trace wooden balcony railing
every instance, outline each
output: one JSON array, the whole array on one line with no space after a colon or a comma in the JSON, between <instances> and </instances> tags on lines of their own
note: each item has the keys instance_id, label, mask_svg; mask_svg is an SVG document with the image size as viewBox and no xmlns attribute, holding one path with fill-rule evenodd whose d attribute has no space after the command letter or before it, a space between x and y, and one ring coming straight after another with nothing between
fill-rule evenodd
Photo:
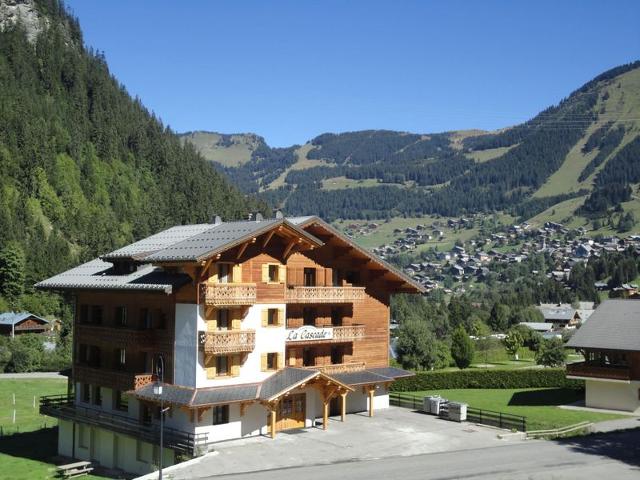
<instances>
[{"instance_id":1,"label":"wooden balcony railing","mask_svg":"<svg viewBox=\"0 0 640 480\"><path fill-rule=\"evenodd\" d=\"M341 343L359 340L365 338L365 325L334 326L329 325L315 328L329 330L333 333L330 338L324 338L314 337L314 335L309 335L307 340L303 335L299 334L295 336L295 340L290 340L288 334L287 339L287 343L295 344L324 343ZM308 328L311 332L316 331L313 327L303 327L289 330L295 333Z\"/></svg>"},{"instance_id":2,"label":"wooden balcony railing","mask_svg":"<svg viewBox=\"0 0 640 480\"><path fill-rule=\"evenodd\" d=\"M104 369L106 368L99 368L83 365L74 365L73 370L73 378L75 382L85 383L95 385L111 388L122 391L134 390L154 381L155 376L150 373L139 373L139 374L123 371Z\"/></svg>"},{"instance_id":3,"label":"wooden balcony railing","mask_svg":"<svg viewBox=\"0 0 640 480\"><path fill-rule=\"evenodd\" d=\"M256 303L257 295L257 288L256 284L250 283L243 284L239 283L230 283L226 284L223 283L219 284L205 284L201 285L201 295L206 305L221 307L226 306L237 306L252 305Z\"/></svg>"},{"instance_id":4,"label":"wooden balcony railing","mask_svg":"<svg viewBox=\"0 0 640 480\"><path fill-rule=\"evenodd\" d=\"M608 379L613 380L630 381L631 379L630 369L627 367L603 366L598 364L592 364L585 362L579 362L566 365L567 376Z\"/></svg>"},{"instance_id":5,"label":"wooden balcony railing","mask_svg":"<svg viewBox=\"0 0 640 480\"><path fill-rule=\"evenodd\" d=\"M365 296L365 287L326 287L318 286L314 287L296 286L285 289L285 301L288 303L300 304L345 303L351 303L363 300Z\"/></svg>"},{"instance_id":6,"label":"wooden balcony railing","mask_svg":"<svg viewBox=\"0 0 640 480\"><path fill-rule=\"evenodd\" d=\"M90 339L95 343L103 345L126 346L148 346L158 342L164 337L169 337L168 333L164 330L150 329L137 329L124 327L106 326L86 324L79 324L75 326L74 333L77 339Z\"/></svg>"},{"instance_id":7,"label":"wooden balcony railing","mask_svg":"<svg viewBox=\"0 0 640 480\"><path fill-rule=\"evenodd\" d=\"M226 331L200 332L200 340L203 345L204 352L208 354L219 354L252 352L255 347L255 330L230 330Z\"/></svg>"},{"instance_id":8,"label":"wooden balcony railing","mask_svg":"<svg viewBox=\"0 0 640 480\"><path fill-rule=\"evenodd\" d=\"M303 367L308 369L319 370L323 373L328 375L346 373L361 371L365 369L365 362L346 362L348 363L325 365L319 365L317 366Z\"/></svg>"}]
</instances>

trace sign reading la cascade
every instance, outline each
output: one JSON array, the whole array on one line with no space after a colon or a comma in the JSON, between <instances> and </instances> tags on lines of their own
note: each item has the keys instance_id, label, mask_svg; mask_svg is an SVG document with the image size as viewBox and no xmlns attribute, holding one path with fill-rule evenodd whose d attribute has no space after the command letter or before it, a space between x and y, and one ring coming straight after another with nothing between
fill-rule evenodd
<instances>
[{"instance_id":1,"label":"sign reading la cascade","mask_svg":"<svg viewBox=\"0 0 640 480\"><path fill-rule=\"evenodd\" d=\"M333 339L333 328L319 328L312 326L305 326L295 329L291 329L287 330L287 341L292 342L301 341L306 341L329 340Z\"/></svg>"}]
</instances>

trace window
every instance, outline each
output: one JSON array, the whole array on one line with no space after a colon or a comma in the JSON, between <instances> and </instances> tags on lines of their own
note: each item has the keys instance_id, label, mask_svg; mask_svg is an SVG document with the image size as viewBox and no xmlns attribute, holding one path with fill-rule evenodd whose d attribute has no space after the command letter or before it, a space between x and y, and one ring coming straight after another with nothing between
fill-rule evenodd
<instances>
[{"instance_id":1,"label":"window","mask_svg":"<svg viewBox=\"0 0 640 480\"><path fill-rule=\"evenodd\" d=\"M303 310L303 324L306 326L315 326L316 316L316 312L314 308L310 307L304 307Z\"/></svg>"},{"instance_id":2,"label":"window","mask_svg":"<svg viewBox=\"0 0 640 480\"><path fill-rule=\"evenodd\" d=\"M143 404L141 410L141 415L142 423L147 425L151 423L152 419L152 413L151 409L149 405Z\"/></svg>"},{"instance_id":3,"label":"window","mask_svg":"<svg viewBox=\"0 0 640 480\"><path fill-rule=\"evenodd\" d=\"M218 282L221 283L227 283L231 282L230 275L231 272L230 265L226 263L222 263L218 264Z\"/></svg>"},{"instance_id":4,"label":"window","mask_svg":"<svg viewBox=\"0 0 640 480\"><path fill-rule=\"evenodd\" d=\"M162 329L166 329L167 323L167 317L164 311L158 310L156 318L157 318L157 328Z\"/></svg>"},{"instance_id":5,"label":"window","mask_svg":"<svg viewBox=\"0 0 640 480\"><path fill-rule=\"evenodd\" d=\"M79 319L78 317L79 322L84 324L89 323L89 306L87 305L81 305L79 311Z\"/></svg>"},{"instance_id":6,"label":"window","mask_svg":"<svg viewBox=\"0 0 640 480\"><path fill-rule=\"evenodd\" d=\"M314 268L304 268L304 286L311 287L316 286L316 269Z\"/></svg>"},{"instance_id":7,"label":"window","mask_svg":"<svg viewBox=\"0 0 640 480\"><path fill-rule=\"evenodd\" d=\"M279 324L278 320L278 309L273 309L269 308L267 314L267 325L270 326L276 326Z\"/></svg>"},{"instance_id":8,"label":"window","mask_svg":"<svg viewBox=\"0 0 640 480\"><path fill-rule=\"evenodd\" d=\"M278 354L276 353L267 353L267 370L276 370L277 368L277 362Z\"/></svg>"},{"instance_id":9,"label":"window","mask_svg":"<svg viewBox=\"0 0 640 480\"><path fill-rule=\"evenodd\" d=\"M278 283L279 281L279 266L274 264L269 264L268 267L268 281L272 283Z\"/></svg>"},{"instance_id":10,"label":"window","mask_svg":"<svg viewBox=\"0 0 640 480\"><path fill-rule=\"evenodd\" d=\"M153 317L151 311L147 308L142 308L140 311L140 323L143 329L152 329L153 327Z\"/></svg>"},{"instance_id":11,"label":"window","mask_svg":"<svg viewBox=\"0 0 640 480\"><path fill-rule=\"evenodd\" d=\"M119 348L121 349L116 349L115 353L116 355L116 361L115 368L118 370L125 370L126 366L126 350L123 348Z\"/></svg>"},{"instance_id":12,"label":"window","mask_svg":"<svg viewBox=\"0 0 640 480\"><path fill-rule=\"evenodd\" d=\"M331 351L331 363L334 364L339 364L343 363L343 355L341 347L337 346L332 346Z\"/></svg>"},{"instance_id":13,"label":"window","mask_svg":"<svg viewBox=\"0 0 640 480\"><path fill-rule=\"evenodd\" d=\"M79 424L79 446L82 448L88 448L89 446L89 438L90 434L88 426L83 424Z\"/></svg>"},{"instance_id":14,"label":"window","mask_svg":"<svg viewBox=\"0 0 640 480\"><path fill-rule=\"evenodd\" d=\"M303 366L311 366L315 365L315 360L313 352L311 348L304 348L303 351Z\"/></svg>"},{"instance_id":15,"label":"window","mask_svg":"<svg viewBox=\"0 0 640 480\"><path fill-rule=\"evenodd\" d=\"M78 347L77 357L76 359L76 363L80 364L84 364L88 363L88 354L87 345L81 343Z\"/></svg>"},{"instance_id":16,"label":"window","mask_svg":"<svg viewBox=\"0 0 640 480\"><path fill-rule=\"evenodd\" d=\"M331 322L332 326L341 326L342 324L342 312L340 308L339 307L335 307L331 309Z\"/></svg>"},{"instance_id":17,"label":"window","mask_svg":"<svg viewBox=\"0 0 640 480\"><path fill-rule=\"evenodd\" d=\"M93 394L92 403L99 406L102 404L101 387L99 386L94 386L93 389Z\"/></svg>"},{"instance_id":18,"label":"window","mask_svg":"<svg viewBox=\"0 0 640 480\"><path fill-rule=\"evenodd\" d=\"M218 376L225 376L229 374L229 360L227 356L220 356L216 357L216 371Z\"/></svg>"},{"instance_id":19,"label":"window","mask_svg":"<svg viewBox=\"0 0 640 480\"><path fill-rule=\"evenodd\" d=\"M229 328L229 313L230 313L228 309L220 309L217 313L217 326L218 330L228 330Z\"/></svg>"},{"instance_id":20,"label":"window","mask_svg":"<svg viewBox=\"0 0 640 480\"><path fill-rule=\"evenodd\" d=\"M103 310L102 306L94 305L91 309L91 323L98 324L102 324Z\"/></svg>"},{"instance_id":21,"label":"window","mask_svg":"<svg viewBox=\"0 0 640 480\"><path fill-rule=\"evenodd\" d=\"M128 411L128 400L127 396L122 394L123 393L119 390L115 390L114 393L114 403L113 408L117 410L124 411Z\"/></svg>"},{"instance_id":22,"label":"window","mask_svg":"<svg viewBox=\"0 0 640 480\"><path fill-rule=\"evenodd\" d=\"M346 279L347 283L352 285L356 285L360 283L360 273L357 271L348 271L347 274Z\"/></svg>"},{"instance_id":23,"label":"window","mask_svg":"<svg viewBox=\"0 0 640 480\"><path fill-rule=\"evenodd\" d=\"M213 425L217 425L229 423L229 405L221 405L213 407Z\"/></svg>"},{"instance_id":24,"label":"window","mask_svg":"<svg viewBox=\"0 0 640 480\"><path fill-rule=\"evenodd\" d=\"M126 326L127 324L127 310L125 306L118 306L115 310L115 324L118 326Z\"/></svg>"},{"instance_id":25,"label":"window","mask_svg":"<svg viewBox=\"0 0 640 480\"><path fill-rule=\"evenodd\" d=\"M90 385L85 383L83 383L81 389L81 397L83 402L88 403L90 402Z\"/></svg>"}]
</instances>

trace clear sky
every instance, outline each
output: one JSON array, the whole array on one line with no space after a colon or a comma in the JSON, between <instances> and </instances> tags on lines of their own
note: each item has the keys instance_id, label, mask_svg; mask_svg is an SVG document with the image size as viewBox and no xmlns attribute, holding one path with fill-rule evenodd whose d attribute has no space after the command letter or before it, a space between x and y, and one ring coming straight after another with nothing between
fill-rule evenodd
<instances>
[{"instance_id":1,"label":"clear sky","mask_svg":"<svg viewBox=\"0 0 640 480\"><path fill-rule=\"evenodd\" d=\"M493 129L519 123L562 98L602 71L640 58L640 0L576 0L390 1L328 0L318 1L92 0L67 0L67 4L80 21L87 44L104 52L113 74L175 131L210 130L226 133L253 132L263 136L273 147L305 142L321 133L383 128L423 133L472 128Z\"/></svg>"}]
</instances>

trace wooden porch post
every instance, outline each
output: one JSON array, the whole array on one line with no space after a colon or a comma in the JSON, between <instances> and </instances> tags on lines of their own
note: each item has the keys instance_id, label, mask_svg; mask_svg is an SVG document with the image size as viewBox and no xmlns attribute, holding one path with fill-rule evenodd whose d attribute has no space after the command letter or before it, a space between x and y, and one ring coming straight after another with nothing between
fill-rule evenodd
<instances>
[{"instance_id":1,"label":"wooden porch post","mask_svg":"<svg viewBox=\"0 0 640 480\"><path fill-rule=\"evenodd\" d=\"M343 392L345 393L341 393L341 421L345 423L346 411L346 400L347 392Z\"/></svg>"},{"instance_id":2,"label":"wooden porch post","mask_svg":"<svg viewBox=\"0 0 640 480\"><path fill-rule=\"evenodd\" d=\"M271 405L270 416L270 424L271 422L270 429L270 434L272 439L275 439L276 431L276 409L275 405Z\"/></svg>"},{"instance_id":3,"label":"wooden porch post","mask_svg":"<svg viewBox=\"0 0 640 480\"><path fill-rule=\"evenodd\" d=\"M329 405L329 401L326 397L323 401L323 430L327 430L328 424Z\"/></svg>"},{"instance_id":4,"label":"wooden porch post","mask_svg":"<svg viewBox=\"0 0 640 480\"><path fill-rule=\"evenodd\" d=\"M373 401L374 401L375 386L371 387L370 387L368 392L369 396L369 417L373 417L374 413Z\"/></svg>"}]
</instances>

